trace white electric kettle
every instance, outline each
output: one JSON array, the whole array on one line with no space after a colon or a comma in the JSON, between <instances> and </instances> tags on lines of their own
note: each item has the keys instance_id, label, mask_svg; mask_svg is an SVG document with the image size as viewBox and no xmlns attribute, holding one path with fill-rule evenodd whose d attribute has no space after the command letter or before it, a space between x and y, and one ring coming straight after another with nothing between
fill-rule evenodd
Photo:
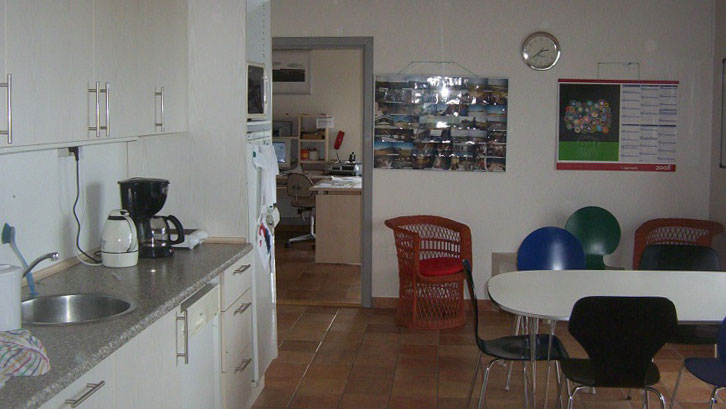
<instances>
[{"instance_id":1,"label":"white electric kettle","mask_svg":"<svg viewBox=\"0 0 726 409\"><path fill-rule=\"evenodd\" d=\"M101 240L101 255L103 265L109 267L128 267L136 265L138 261L138 239L135 224L128 211L121 209L111 211L104 225Z\"/></svg>"}]
</instances>

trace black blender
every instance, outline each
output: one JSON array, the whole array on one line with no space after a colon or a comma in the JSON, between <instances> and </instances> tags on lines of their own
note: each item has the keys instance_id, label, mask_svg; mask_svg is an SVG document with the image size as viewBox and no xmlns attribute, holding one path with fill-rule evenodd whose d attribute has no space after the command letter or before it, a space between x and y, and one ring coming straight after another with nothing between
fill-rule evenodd
<instances>
[{"instance_id":1,"label":"black blender","mask_svg":"<svg viewBox=\"0 0 726 409\"><path fill-rule=\"evenodd\" d=\"M139 250L140 257L150 258L167 257L173 254L173 245L184 242L184 230L179 220L174 216L155 216L162 209L167 197L169 181L164 179L146 178L136 177L123 181L119 181L122 207L127 210L135 223L138 236ZM177 235L176 239L172 241L170 224L174 226Z\"/></svg>"}]
</instances>

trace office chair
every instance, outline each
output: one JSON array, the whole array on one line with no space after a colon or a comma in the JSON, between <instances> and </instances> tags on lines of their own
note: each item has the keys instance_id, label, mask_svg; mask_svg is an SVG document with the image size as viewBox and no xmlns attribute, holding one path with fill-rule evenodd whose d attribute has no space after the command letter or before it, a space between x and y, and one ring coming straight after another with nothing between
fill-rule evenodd
<instances>
[{"instance_id":1,"label":"office chair","mask_svg":"<svg viewBox=\"0 0 726 409\"><path fill-rule=\"evenodd\" d=\"M654 244L645 247L640 260L639 269L646 270L701 271L721 271L720 259L716 251L710 247L695 245L669 244ZM719 326L715 324L710 325L706 324L692 325L679 324L668 342L679 344L689 344L693 345L716 344Z\"/></svg>"},{"instance_id":2,"label":"office chair","mask_svg":"<svg viewBox=\"0 0 726 409\"><path fill-rule=\"evenodd\" d=\"M310 212L310 232L306 234L288 239L285 244L285 247L290 247L292 243L310 240L315 240L315 217L314 213L315 207L315 193L309 189L314 185L312 181L307 175L300 173L290 173L287 178L286 189L287 194L291 199L291 206L295 207L302 220L305 221L305 212Z\"/></svg>"},{"instance_id":3,"label":"office chair","mask_svg":"<svg viewBox=\"0 0 726 409\"><path fill-rule=\"evenodd\" d=\"M674 389L669 408L672 409L680 383L684 368L700 380L713 386L713 389L710 398L710 404L709 408L712 409L716 401L716 393L721 389L726 388L726 320L725 318L719 326L717 347L718 353L716 358L686 358L679 372Z\"/></svg>"},{"instance_id":4,"label":"office chair","mask_svg":"<svg viewBox=\"0 0 726 409\"><path fill-rule=\"evenodd\" d=\"M588 206L580 209L573 213L568 219L565 225L565 229L570 232L580 241L586 256L586 268L592 270L603 270L607 268L604 262L603 257L612 253L617 249L621 235L621 230L617 219L607 210L603 208L595 206Z\"/></svg>"},{"instance_id":5,"label":"office chair","mask_svg":"<svg viewBox=\"0 0 726 409\"><path fill-rule=\"evenodd\" d=\"M638 388L644 390L646 403L647 391L657 393L661 403L661 408L665 409L665 401L662 394L653 387L661 378L657 367L652 361L655 355L667 341L677 324L677 317L675 307L671 301L663 297L630 297L594 296L579 299L573 307L568 327L570 334L581 344L589 359L565 359L561 361L562 370L568 381L572 381L577 385L571 390L567 389L568 401L568 409L572 409L575 395L582 390L595 387ZM561 393L561 383L558 397Z\"/></svg>"},{"instance_id":6,"label":"office chair","mask_svg":"<svg viewBox=\"0 0 726 409\"><path fill-rule=\"evenodd\" d=\"M490 370L494 363L501 361L530 361L530 339L529 335L506 336L489 340L485 340L480 337L478 331L479 320L478 315L478 303L474 289L471 264L468 260L464 260L463 265L466 276L470 300L474 317L474 331L475 341L480 352L477 361L477 365L470 389L469 400L476 380L476 376L481 363L481 354L486 354L493 358L483 370L483 380L477 408L481 409L482 404L485 400L485 393ZM559 338L545 334L537 334L535 346L535 360L540 361L552 360L557 361L568 358L568 354ZM525 387L525 401L527 401L527 393ZM559 383L559 370L558 372L558 385ZM467 409L470 403L467 402Z\"/></svg>"},{"instance_id":7,"label":"office chair","mask_svg":"<svg viewBox=\"0 0 726 409\"><path fill-rule=\"evenodd\" d=\"M717 222L705 220L677 218L658 218L643 223L635 232L634 238L633 269L638 269L642 254L646 246L653 244L665 244L698 245L710 247L713 237L723 232L724 226Z\"/></svg>"}]
</instances>

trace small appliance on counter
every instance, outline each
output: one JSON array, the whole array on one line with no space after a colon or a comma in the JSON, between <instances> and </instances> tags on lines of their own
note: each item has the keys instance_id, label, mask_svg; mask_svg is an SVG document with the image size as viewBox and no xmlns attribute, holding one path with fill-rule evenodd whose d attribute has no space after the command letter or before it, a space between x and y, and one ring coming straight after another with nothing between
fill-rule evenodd
<instances>
[{"instance_id":1,"label":"small appliance on counter","mask_svg":"<svg viewBox=\"0 0 726 409\"><path fill-rule=\"evenodd\" d=\"M331 175L350 176L362 176L362 164L356 160L355 153L351 153L347 161L336 161L328 163L326 167L326 173Z\"/></svg>"},{"instance_id":2,"label":"small appliance on counter","mask_svg":"<svg viewBox=\"0 0 726 409\"><path fill-rule=\"evenodd\" d=\"M111 211L104 225L101 240L101 252L102 264L107 267L130 267L136 265L138 261L139 249L137 230L133 219L129 216L129 212L123 209L119 209Z\"/></svg>"},{"instance_id":3,"label":"small appliance on counter","mask_svg":"<svg viewBox=\"0 0 726 409\"><path fill-rule=\"evenodd\" d=\"M162 209L167 197L169 181L164 179L146 178L136 177L118 182L120 186L122 207L128 211L135 224L137 232L139 249L139 255L144 258L168 257L173 254L173 245L183 243L185 239L181 222L173 215L163 216L155 215ZM175 239L171 238L171 228L170 224L174 226L174 230L181 233Z\"/></svg>"},{"instance_id":4,"label":"small appliance on counter","mask_svg":"<svg viewBox=\"0 0 726 409\"><path fill-rule=\"evenodd\" d=\"M21 328L21 290L22 268L20 267L4 264L0 264L0 331L7 331Z\"/></svg>"}]
</instances>

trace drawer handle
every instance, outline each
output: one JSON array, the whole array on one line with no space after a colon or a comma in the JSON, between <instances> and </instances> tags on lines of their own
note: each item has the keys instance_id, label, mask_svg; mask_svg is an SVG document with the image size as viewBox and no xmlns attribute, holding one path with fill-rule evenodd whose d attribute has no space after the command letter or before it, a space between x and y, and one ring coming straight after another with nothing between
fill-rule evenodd
<instances>
[{"instance_id":1,"label":"drawer handle","mask_svg":"<svg viewBox=\"0 0 726 409\"><path fill-rule=\"evenodd\" d=\"M244 371L249 364L251 363L252 359L246 359L242 361L242 362L239 366L235 368L235 373Z\"/></svg>"},{"instance_id":2,"label":"drawer handle","mask_svg":"<svg viewBox=\"0 0 726 409\"><path fill-rule=\"evenodd\" d=\"M188 310L184 310L182 316L176 316L176 323L178 328L178 323L182 321L184 328L183 332L184 336L183 344L184 342L184 353L179 353L177 349L176 354L176 358L184 358L184 363L187 364L189 363L189 337ZM178 329L177 330L177 336L178 334ZM177 343L178 346L178 340Z\"/></svg>"},{"instance_id":3,"label":"drawer handle","mask_svg":"<svg viewBox=\"0 0 726 409\"><path fill-rule=\"evenodd\" d=\"M233 275L241 274L242 273L249 269L251 266L251 264L246 264L248 265L244 265L237 269L233 271Z\"/></svg>"},{"instance_id":4,"label":"drawer handle","mask_svg":"<svg viewBox=\"0 0 726 409\"><path fill-rule=\"evenodd\" d=\"M74 408L78 407L80 405L92 395L102 388L105 384L105 381L102 380L98 383L87 383L87 388L91 388L77 399L66 399L64 404L67 404Z\"/></svg>"},{"instance_id":5,"label":"drawer handle","mask_svg":"<svg viewBox=\"0 0 726 409\"><path fill-rule=\"evenodd\" d=\"M6 99L7 105L7 122L8 126L7 131L0 131L0 135L7 135L7 144L10 145L13 143L12 116L12 74L7 74L6 78L6 82L0 84L0 88L5 87L7 90L7 95Z\"/></svg>"},{"instance_id":6,"label":"drawer handle","mask_svg":"<svg viewBox=\"0 0 726 409\"><path fill-rule=\"evenodd\" d=\"M234 315L244 313L251 305L251 303L243 303L239 308L234 311Z\"/></svg>"}]
</instances>

